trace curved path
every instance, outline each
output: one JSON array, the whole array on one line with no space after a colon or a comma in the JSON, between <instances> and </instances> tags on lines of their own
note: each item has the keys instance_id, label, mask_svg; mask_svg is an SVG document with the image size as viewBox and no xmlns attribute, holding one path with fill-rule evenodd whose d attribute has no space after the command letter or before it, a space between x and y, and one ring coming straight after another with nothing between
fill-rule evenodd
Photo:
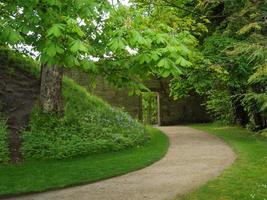
<instances>
[{"instance_id":1,"label":"curved path","mask_svg":"<svg viewBox=\"0 0 267 200\"><path fill-rule=\"evenodd\" d=\"M205 183L209 180L214 178L221 174L223 170L232 164L235 158L234 152L222 141L214 136L208 134L194 129L182 126L171 126L167 127L159 127L170 137L170 147L168 152L163 159L144 169L121 176L109 179L95 183L71 188L20 197L12 198L19 200L172 200L177 196L185 193Z\"/></svg>"}]
</instances>

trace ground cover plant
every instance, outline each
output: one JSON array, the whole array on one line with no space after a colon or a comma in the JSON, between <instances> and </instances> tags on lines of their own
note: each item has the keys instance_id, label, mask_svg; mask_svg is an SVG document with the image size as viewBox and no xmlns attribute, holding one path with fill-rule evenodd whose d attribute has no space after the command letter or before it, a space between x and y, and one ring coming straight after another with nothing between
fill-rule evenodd
<instances>
[{"instance_id":1,"label":"ground cover plant","mask_svg":"<svg viewBox=\"0 0 267 200\"><path fill-rule=\"evenodd\" d=\"M145 144L146 142L150 140L150 136L147 132L144 126L124 112L116 108L113 108L102 100L89 94L86 90L69 79L65 77L63 88L63 96L65 104L65 110L64 117L59 117L54 114L46 114L41 112L37 105L33 112L29 125L26 131L22 132L23 138L22 151L25 158L53 158L60 159L82 155L85 155L110 151L118 151L123 149Z\"/></svg>"},{"instance_id":2,"label":"ground cover plant","mask_svg":"<svg viewBox=\"0 0 267 200\"><path fill-rule=\"evenodd\" d=\"M26 161L16 166L12 165L0 165L0 196L18 194L30 192L38 192L50 189L60 188L88 183L123 174L142 168L149 165L163 157L167 151L169 144L167 136L160 131L156 129L148 127L148 133L151 139L145 146L140 146L116 152L109 152L98 154L83 156L69 159L57 160L42 160L34 159Z\"/></svg>"},{"instance_id":3,"label":"ground cover plant","mask_svg":"<svg viewBox=\"0 0 267 200\"><path fill-rule=\"evenodd\" d=\"M192 125L192 127L215 135L223 139L226 143L230 145L237 154L237 158L234 164L216 179L188 194L183 197L177 198L181 200L207 200L205 199L216 200L220 199L227 200L237 199L248 200L264 200L267 196L267 173L266 175L267 167L267 139L243 128L232 126L224 126L217 124L205 124L201 125Z\"/></svg>"},{"instance_id":4,"label":"ground cover plant","mask_svg":"<svg viewBox=\"0 0 267 200\"><path fill-rule=\"evenodd\" d=\"M62 94L64 102L64 116L60 117L54 113L46 113L42 112L37 101L31 114L29 123L26 129L21 133L23 142L21 151L25 159L31 158L46 159L50 158L59 159L97 153L101 153L109 151L116 151L144 144L150 140L150 136L143 125L118 108L114 108L99 98L89 94L86 89L78 85L69 78L64 77L63 83ZM16 69L23 69L37 77L39 76L39 64L28 57L24 57L17 53L12 52L9 48L1 47L0 57L4 58L1 64L7 69L12 70L11 76L15 73L21 73ZM2 140L2 144L3 150L7 145L7 140ZM2 139L5 135L4 132L1 135ZM3 132L5 127L1 126Z\"/></svg>"}]
</instances>

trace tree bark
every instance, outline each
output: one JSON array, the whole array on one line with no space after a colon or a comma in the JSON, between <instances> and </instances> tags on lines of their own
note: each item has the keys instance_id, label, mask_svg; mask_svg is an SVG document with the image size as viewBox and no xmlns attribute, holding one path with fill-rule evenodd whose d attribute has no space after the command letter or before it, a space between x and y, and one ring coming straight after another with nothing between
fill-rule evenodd
<instances>
[{"instance_id":1,"label":"tree bark","mask_svg":"<svg viewBox=\"0 0 267 200\"><path fill-rule=\"evenodd\" d=\"M46 65L48 64L43 64L41 68L41 78L40 99L40 104L41 108L44 113L51 113L53 112L61 116L64 114L64 110L62 98L61 93L62 84L63 72L63 67L60 67L56 65L50 66Z\"/></svg>"}]
</instances>

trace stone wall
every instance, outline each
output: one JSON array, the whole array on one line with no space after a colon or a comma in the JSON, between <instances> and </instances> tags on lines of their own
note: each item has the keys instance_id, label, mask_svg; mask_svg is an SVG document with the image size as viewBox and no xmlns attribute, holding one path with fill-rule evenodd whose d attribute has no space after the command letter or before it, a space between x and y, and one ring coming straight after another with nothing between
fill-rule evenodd
<instances>
[{"instance_id":1,"label":"stone wall","mask_svg":"<svg viewBox=\"0 0 267 200\"><path fill-rule=\"evenodd\" d=\"M159 96L159 104L160 109L159 111L160 125L172 125L190 123L200 123L209 122L210 118L206 111L204 107L202 106L201 105L203 101L200 96L196 95L193 95L189 97L177 100L176 101L172 99L167 95L164 93L160 93Z\"/></svg>"},{"instance_id":2,"label":"stone wall","mask_svg":"<svg viewBox=\"0 0 267 200\"><path fill-rule=\"evenodd\" d=\"M94 88L92 85L92 82L89 75L75 71L70 71L66 73L66 74L73 79L79 84L83 86L92 94L97 96L101 98L110 104L116 107L118 107L124 110L134 117L134 118L141 119L142 110L141 109L142 105L141 104L142 102L140 97L135 95L134 96L130 96L128 91L125 89L120 89L116 88L108 83L104 78L99 76L96 80L96 84Z\"/></svg>"},{"instance_id":3,"label":"stone wall","mask_svg":"<svg viewBox=\"0 0 267 200\"><path fill-rule=\"evenodd\" d=\"M176 101L169 97L168 86L168 80L154 79L146 82L145 85L153 91L158 93L158 118L159 125L171 125L189 123L197 123L206 122L210 121L210 117L206 112L204 107L202 106L203 100L197 95L193 95L187 98L181 99ZM96 80L96 87L92 87L89 75L73 71L65 73L72 78L78 83L88 89L88 91L95 95L100 97L112 105L123 109L135 118L142 120L142 104L141 97L137 96L129 96L127 89L118 89L108 84L106 80L102 77L98 77Z\"/></svg>"}]
</instances>

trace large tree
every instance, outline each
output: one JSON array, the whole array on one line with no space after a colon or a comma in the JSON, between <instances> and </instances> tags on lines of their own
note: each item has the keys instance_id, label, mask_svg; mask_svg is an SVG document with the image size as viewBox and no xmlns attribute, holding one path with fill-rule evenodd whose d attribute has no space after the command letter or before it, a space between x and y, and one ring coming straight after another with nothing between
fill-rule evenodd
<instances>
[{"instance_id":1,"label":"large tree","mask_svg":"<svg viewBox=\"0 0 267 200\"><path fill-rule=\"evenodd\" d=\"M41 73L41 89L40 102L43 112L55 112L59 114L63 114L63 107L61 97L61 88L63 68L70 67L78 67L86 71L99 73L118 86L126 85L135 89L140 89L142 80L150 76L175 77L183 73L183 68L191 66L195 58L196 47L198 43L196 39L192 34L192 30L203 29L200 23L192 23L188 17L175 17L174 11L170 8L163 17L158 17L159 12L158 8L152 5L140 6L136 4L126 7L120 4L112 5L107 1L89 0L69 1L53 0L33 0L29 1L3 1L0 5L2 15L1 19L1 41L15 48L19 44L23 46L28 45L38 52L42 68ZM173 23L167 22L173 18ZM94 62L91 60L99 60Z\"/></svg>"},{"instance_id":2,"label":"large tree","mask_svg":"<svg viewBox=\"0 0 267 200\"><path fill-rule=\"evenodd\" d=\"M55 112L59 114L63 114L63 106L61 98L61 86L64 67L73 67L82 65L83 61L90 52L90 45L91 35L96 27L96 25L103 15L108 11L110 4L106 1L96 1L81 0L75 1L69 0L65 1L55 0L31 0L27 1L2 1L0 5L2 15L1 18L1 41L7 44L13 45L18 44L22 47L26 45L32 47L31 50L35 51L39 54L37 59L41 61L41 78L40 101L41 107L44 112Z\"/></svg>"}]
</instances>

